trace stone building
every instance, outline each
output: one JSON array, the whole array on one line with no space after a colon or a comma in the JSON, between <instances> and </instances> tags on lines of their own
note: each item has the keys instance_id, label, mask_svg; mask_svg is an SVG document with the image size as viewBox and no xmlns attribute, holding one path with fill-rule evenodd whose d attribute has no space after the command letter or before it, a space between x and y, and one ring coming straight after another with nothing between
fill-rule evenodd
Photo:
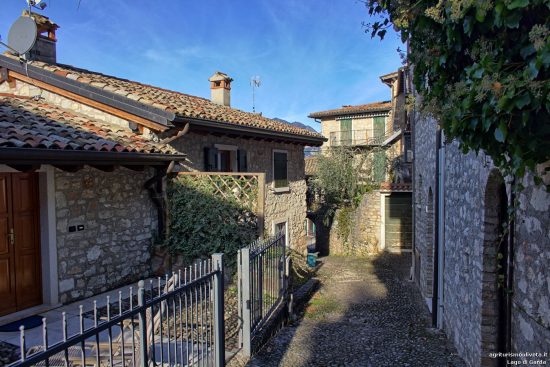
<instances>
[{"instance_id":1,"label":"stone building","mask_svg":"<svg viewBox=\"0 0 550 367\"><path fill-rule=\"evenodd\" d=\"M376 185L377 189L365 196L354 215L357 227L352 233L350 243L363 248L352 253L367 253L375 250L410 251L412 247L411 202L411 170L412 152L410 144L410 134L406 116L405 103L406 79L403 78L404 68L380 77L381 81L391 89L391 100L351 106L347 105L340 108L310 113L310 117L321 123L321 131L327 140L320 148L325 155L330 149L342 147L350 150L356 159L364 159L364 164L361 169L362 173ZM338 252L345 244L339 243L338 237L331 233L330 246Z\"/></svg>"},{"instance_id":2,"label":"stone building","mask_svg":"<svg viewBox=\"0 0 550 367\"><path fill-rule=\"evenodd\" d=\"M251 113L230 108L231 79L223 73L216 73L210 78L211 100L56 63L56 24L41 16L35 18L42 34L36 46L27 56L32 61L26 65L17 58L7 54L0 57L0 234L0 279L0 323L64 303L93 295L147 276L151 273L151 245L165 229L164 190L166 174L180 170L198 170L232 172L263 172L266 176L265 221L268 232L286 227L290 246L305 246L306 188L304 177L304 146L320 146L324 140L321 135Z\"/></svg>"},{"instance_id":3,"label":"stone building","mask_svg":"<svg viewBox=\"0 0 550 367\"><path fill-rule=\"evenodd\" d=\"M456 347L459 353L470 366L493 366L504 365L505 361L490 355L499 352L528 353L548 353L550 346L550 196L543 186L535 186L531 173L517 179L526 187L522 192L512 193L509 178L504 177L483 152L463 154L458 141L448 141L439 128L436 120L417 114L412 117L414 157L414 278L433 316L434 324L445 331ZM503 224L507 222L507 210L513 200L512 195L517 195L519 202L513 221L511 236L503 235ZM528 364L538 361L550 361L547 356L513 357L513 361ZM549 174L542 176L546 185L550 184ZM538 166L537 172L544 175L544 167Z\"/></svg>"}]
</instances>

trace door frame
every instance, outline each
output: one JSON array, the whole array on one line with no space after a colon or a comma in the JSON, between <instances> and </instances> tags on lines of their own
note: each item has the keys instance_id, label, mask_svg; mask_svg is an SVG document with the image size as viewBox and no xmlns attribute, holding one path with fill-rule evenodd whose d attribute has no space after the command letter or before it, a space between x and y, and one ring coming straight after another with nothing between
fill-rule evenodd
<instances>
[{"instance_id":1,"label":"door frame","mask_svg":"<svg viewBox=\"0 0 550 367\"><path fill-rule=\"evenodd\" d=\"M278 218L280 219L273 220L272 223L272 234L275 235L276 233L276 226L279 224L285 223L285 245L287 248L291 248L291 244L289 236L289 219L287 218Z\"/></svg>"},{"instance_id":2,"label":"door frame","mask_svg":"<svg viewBox=\"0 0 550 367\"><path fill-rule=\"evenodd\" d=\"M41 168L35 171L38 175L39 224L40 228L39 236L40 244L41 269L42 291L42 305L32 307L28 309L19 311L0 317L0 323L8 322L16 316L24 315L38 308L44 308L44 306L55 307L59 305L58 261L57 256L56 225L55 184L55 171L54 167L47 165L42 165ZM0 173L22 173L4 164L0 164Z\"/></svg>"}]
</instances>

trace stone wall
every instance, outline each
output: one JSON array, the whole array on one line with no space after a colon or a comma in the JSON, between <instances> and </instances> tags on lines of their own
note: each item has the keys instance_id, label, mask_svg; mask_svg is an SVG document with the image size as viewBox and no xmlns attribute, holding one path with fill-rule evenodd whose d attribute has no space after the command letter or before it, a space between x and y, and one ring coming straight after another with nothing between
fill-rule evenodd
<instances>
[{"instance_id":1,"label":"stone wall","mask_svg":"<svg viewBox=\"0 0 550 367\"><path fill-rule=\"evenodd\" d=\"M306 243L306 236L304 228L307 207L306 200L306 194L307 188L304 171L304 154L302 145L258 141L249 139L222 137L218 137L211 135L203 135L191 132L171 144L177 149L187 155L189 160L186 168L192 171L202 171L204 166L204 147L212 147L216 144L232 145L247 152L247 172L266 172L266 191L264 224L266 233L271 234L275 223L286 221L288 227L290 246L301 251L305 249ZM274 149L288 151L288 168L289 190L284 192L274 192L273 187L273 168L272 155Z\"/></svg>"},{"instance_id":2,"label":"stone wall","mask_svg":"<svg viewBox=\"0 0 550 367\"><path fill-rule=\"evenodd\" d=\"M495 266L497 250L495 231L500 225L496 211L497 201L493 195L494 177L501 177L489 158L481 152L478 156L474 153L463 154L455 140L445 145L444 218L444 257L443 284L444 298L443 327L465 361L472 366L494 366L495 360L488 357L487 353L495 350L495 340L499 332L495 321L496 273ZM528 176L523 179L526 188L520 195L520 208L516 214L512 319L512 352L547 352L550 348L550 274L549 270L550 258L550 195L541 187L534 186L532 178ZM417 117L415 125L415 197L415 246L420 258L420 288L425 297L429 296L426 279L432 272L431 266L432 259L430 238L433 232L430 228L429 192L435 195L436 121ZM504 189L510 194L509 186Z\"/></svg>"},{"instance_id":3,"label":"stone wall","mask_svg":"<svg viewBox=\"0 0 550 367\"><path fill-rule=\"evenodd\" d=\"M516 235L514 259L514 289L512 321L513 338L512 343L515 351L530 352L550 352L550 194L546 192L544 187L534 185L531 176L526 176L523 180L523 184L526 188L519 196L519 207L516 224ZM545 185L550 185L550 174L545 174L544 181ZM544 167L550 167L550 161L539 167L539 173L543 173Z\"/></svg>"},{"instance_id":4,"label":"stone wall","mask_svg":"<svg viewBox=\"0 0 550 367\"><path fill-rule=\"evenodd\" d=\"M157 211L142 184L155 173L151 170L137 172L122 168L108 173L87 167L75 173L67 172L55 169L55 193L57 232L59 292L60 302L64 303L93 295L150 275L150 249L154 233L157 229ZM84 225L83 231L70 232L69 227Z\"/></svg>"},{"instance_id":5,"label":"stone wall","mask_svg":"<svg viewBox=\"0 0 550 367\"><path fill-rule=\"evenodd\" d=\"M433 281L433 236L432 232L429 228L429 219L431 209L429 203L430 191L432 194L432 203L436 185L435 176L436 136L435 122L431 119L427 118L417 118L415 125L415 168L414 172L415 188L413 195L413 209L415 212L414 236L415 250L415 256L420 259L421 269L415 273L421 277L416 280L424 297L429 298L433 295L431 285Z\"/></svg>"},{"instance_id":6,"label":"stone wall","mask_svg":"<svg viewBox=\"0 0 550 367\"><path fill-rule=\"evenodd\" d=\"M342 209L337 210L332 223L330 231L329 244L329 253L332 255L346 255L363 256L369 254L378 253L380 250L380 243L381 219L380 214L381 210L380 205L381 196L379 191L375 190L366 194L357 208L352 211L350 217L351 227L348 239L339 236L339 226L343 225L337 220L341 217Z\"/></svg>"}]
</instances>

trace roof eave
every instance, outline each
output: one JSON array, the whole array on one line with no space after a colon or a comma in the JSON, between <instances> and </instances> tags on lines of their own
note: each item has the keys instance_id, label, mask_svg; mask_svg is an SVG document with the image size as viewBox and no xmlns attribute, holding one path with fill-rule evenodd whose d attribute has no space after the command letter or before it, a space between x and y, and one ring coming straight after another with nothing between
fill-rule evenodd
<instances>
[{"instance_id":1,"label":"roof eave","mask_svg":"<svg viewBox=\"0 0 550 367\"><path fill-rule=\"evenodd\" d=\"M121 95L114 93L68 78L29 64L25 67L21 62L0 54L0 66L40 81L89 99L143 118L168 127L172 127L171 121L175 119L175 113L144 104Z\"/></svg>"},{"instance_id":2,"label":"roof eave","mask_svg":"<svg viewBox=\"0 0 550 367\"><path fill-rule=\"evenodd\" d=\"M312 113L307 116L310 118L318 118L329 117L342 116L362 114L366 113L387 112L389 113L391 111L391 107L386 107L388 108L365 109L366 110L343 111L339 111L329 112L325 113L321 112Z\"/></svg>"},{"instance_id":3,"label":"roof eave","mask_svg":"<svg viewBox=\"0 0 550 367\"><path fill-rule=\"evenodd\" d=\"M191 128L196 128L203 129L210 132L230 133L252 137L268 139L276 139L285 140L310 146L321 146L327 139L321 136L317 137L282 132L260 128L246 126L217 121L182 117L177 117L174 122L178 122L182 123L189 122Z\"/></svg>"},{"instance_id":4,"label":"roof eave","mask_svg":"<svg viewBox=\"0 0 550 367\"><path fill-rule=\"evenodd\" d=\"M17 165L38 164L67 165L81 164L108 165L162 165L167 164L173 161L185 161L187 156L180 154L148 153L126 152L115 152L72 150L29 148L3 147L0 150L0 163Z\"/></svg>"}]
</instances>

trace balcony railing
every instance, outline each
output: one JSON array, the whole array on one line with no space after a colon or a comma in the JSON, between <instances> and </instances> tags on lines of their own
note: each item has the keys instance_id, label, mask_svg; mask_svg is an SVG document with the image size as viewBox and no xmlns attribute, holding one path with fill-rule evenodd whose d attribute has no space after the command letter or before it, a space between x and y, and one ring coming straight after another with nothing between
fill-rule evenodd
<instances>
[{"instance_id":1,"label":"balcony railing","mask_svg":"<svg viewBox=\"0 0 550 367\"><path fill-rule=\"evenodd\" d=\"M394 134L398 133L400 130L393 130L382 132L371 129L363 129L361 130L346 130L330 132L329 140L331 146L358 146L383 145L384 142Z\"/></svg>"}]
</instances>

